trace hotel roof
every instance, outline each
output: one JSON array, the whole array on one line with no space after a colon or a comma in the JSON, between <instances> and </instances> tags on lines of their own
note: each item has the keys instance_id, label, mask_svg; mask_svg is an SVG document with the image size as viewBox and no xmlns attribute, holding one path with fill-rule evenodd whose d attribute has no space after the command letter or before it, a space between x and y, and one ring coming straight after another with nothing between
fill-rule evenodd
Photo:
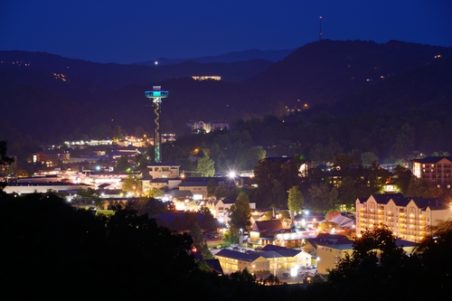
<instances>
[{"instance_id":1,"label":"hotel roof","mask_svg":"<svg viewBox=\"0 0 452 301\"><path fill-rule=\"evenodd\" d=\"M396 205L396 206L403 207L407 206L412 200L418 208L424 209L428 207L432 209L443 209L448 206L441 200L437 198L428 198L410 197L406 197L401 194L374 194L376 195L371 195L376 201L379 205L380 204L386 205L391 199ZM366 198L362 197L358 198L359 202L363 203L367 202L370 196Z\"/></svg>"},{"instance_id":2,"label":"hotel roof","mask_svg":"<svg viewBox=\"0 0 452 301\"><path fill-rule=\"evenodd\" d=\"M432 157L427 157L419 159L414 159L411 161L415 162L424 163L433 164L438 162L443 159L448 159L446 160L452 161L452 157L448 156L438 156L440 157L434 156L430 156Z\"/></svg>"}]
</instances>

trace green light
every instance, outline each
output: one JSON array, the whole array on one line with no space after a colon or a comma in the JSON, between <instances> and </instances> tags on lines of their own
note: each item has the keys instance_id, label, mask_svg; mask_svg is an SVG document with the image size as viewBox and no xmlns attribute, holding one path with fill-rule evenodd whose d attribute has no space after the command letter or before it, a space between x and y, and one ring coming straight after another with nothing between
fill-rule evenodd
<instances>
[{"instance_id":1,"label":"green light","mask_svg":"<svg viewBox=\"0 0 452 301\"><path fill-rule=\"evenodd\" d=\"M161 95L161 91L153 91L153 96L156 97L160 97Z\"/></svg>"}]
</instances>

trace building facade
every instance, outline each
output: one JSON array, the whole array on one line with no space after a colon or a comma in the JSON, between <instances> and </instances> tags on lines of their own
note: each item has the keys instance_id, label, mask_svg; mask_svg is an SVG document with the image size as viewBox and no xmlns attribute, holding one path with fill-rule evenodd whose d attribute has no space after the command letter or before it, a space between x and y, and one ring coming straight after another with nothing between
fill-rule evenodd
<instances>
[{"instance_id":1,"label":"building facade","mask_svg":"<svg viewBox=\"0 0 452 301\"><path fill-rule=\"evenodd\" d=\"M259 274L264 272L273 274L279 276L284 273L288 273L294 269L298 270L304 267L310 267L312 260L310 254L298 249L298 250L271 245L269 245L259 250L254 251L246 250L239 250L223 249L214 255L216 259L218 259L225 274L241 271L246 268L250 273Z\"/></svg>"},{"instance_id":2,"label":"building facade","mask_svg":"<svg viewBox=\"0 0 452 301\"><path fill-rule=\"evenodd\" d=\"M235 198L223 198L211 204L208 204L208 208L209 208L212 214L220 223L224 224L228 224L230 220L229 216L230 214L231 207L235 204ZM253 202L249 204L251 210L255 210L256 208L256 203Z\"/></svg>"},{"instance_id":3,"label":"building facade","mask_svg":"<svg viewBox=\"0 0 452 301\"><path fill-rule=\"evenodd\" d=\"M344 258L348 255L351 256L353 252L353 247L352 243L348 244L332 244L318 245L316 250L317 258L317 269L318 273L323 275L328 274L332 270L337 267L340 260Z\"/></svg>"},{"instance_id":4,"label":"building facade","mask_svg":"<svg viewBox=\"0 0 452 301\"><path fill-rule=\"evenodd\" d=\"M155 164L148 165L147 167L149 174L153 179L160 178L179 178L180 174L180 167L179 165L169 164L157 163L153 163Z\"/></svg>"},{"instance_id":5,"label":"building facade","mask_svg":"<svg viewBox=\"0 0 452 301\"><path fill-rule=\"evenodd\" d=\"M187 124L190 126L190 127L193 133L197 134L201 134L213 132L218 131L223 131L229 129L229 123L222 121L216 121L206 122L201 120L199 121L193 121Z\"/></svg>"},{"instance_id":6,"label":"building facade","mask_svg":"<svg viewBox=\"0 0 452 301\"><path fill-rule=\"evenodd\" d=\"M436 186L437 188L450 189L452 186L452 157L428 157L421 159L416 159L411 162L411 168L413 175L420 179L424 180L430 184Z\"/></svg>"},{"instance_id":7,"label":"building facade","mask_svg":"<svg viewBox=\"0 0 452 301\"><path fill-rule=\"evenodd\" d=\"M229 274L247 269L250 273L254 273L268 271L270 269L268 260L256 252L252 251L248 251L244 252L233 250L227 249L223 249L215 254L215 258L219 260L221 266L225 274Z\"/></svg>"},{"instance_id":8,"label":"building facade","mask_svg":"<svg viewBox=\"0 0 452 301\"><path fill-rule=\"evenodd\" d=\"M385 226L391 230L395 236L408 241L417 242L423 240L426 236L431 234L432 228L441 222L452 219L452 210L449 204L438 199L413 198L405 197L400 194L384 194L380 195L372 195L366 199L357 198L356 203L356 232L358 237L365 231Z\"/></svg>"}]
</instances>

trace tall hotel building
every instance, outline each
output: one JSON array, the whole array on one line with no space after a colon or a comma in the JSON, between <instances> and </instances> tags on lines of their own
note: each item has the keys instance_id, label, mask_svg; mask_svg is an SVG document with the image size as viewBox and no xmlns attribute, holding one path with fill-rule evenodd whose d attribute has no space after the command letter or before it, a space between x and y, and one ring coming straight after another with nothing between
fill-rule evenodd
<instances>
[{"instance_id":1,"label":"tall hotel building","mask_svg":"<svg viewBox=\"0 0 452 301\"><path fill-rule=\"evenodd\" d=\"M444 221L452 219L452 206L448 203L434 198L430 199L405 197L400 194L383 194L379 195L372 195L367 198L358 198L356 201L356 232L358 236L367 230L371 230L385 226L391 230L396 237L413 242L419 242L431 233L433 227Z\"/></svg>"},{"instance_id":2,"label":"tall hotel building","mask_svg":"<svg viewBox=\"0 0 452 301\"><path fill-rule=\"evenodd\" d=\"M451 189L452 185L452 157L428 157L421 159L416 159L412 160L411 165L411 170L414 176L425 181L430 184L438 188L447 189Z\"/></svg>"}]
</instances>

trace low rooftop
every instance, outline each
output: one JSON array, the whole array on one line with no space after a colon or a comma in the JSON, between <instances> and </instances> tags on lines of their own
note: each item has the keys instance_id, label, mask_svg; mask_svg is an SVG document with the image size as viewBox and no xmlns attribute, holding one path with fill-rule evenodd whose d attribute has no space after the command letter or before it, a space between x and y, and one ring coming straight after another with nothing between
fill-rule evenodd
<instances>
[{"instance_id":1,"label":"low rooftop","mask_svg":"<svg viewBox=\"0 0 452 301\"><path fill-rule=\"evenodd\" d=\"M274 245L270 245L270 244L261 249L263 250L261 251L270 252L268 251L274 252L280 255L280 257L293 257L299 254L302 251L298 250L292 249Z\"/></svg>"},{"instance_id":2,"label":"low rooftop","mask_svg":"<svg viewBox=\"0 0 452 301\"><path fill-rule=\"evenodd\" d=\"M314 246L318 246L318 245L331 247L340 249L347 248L351 247L353 245L353 241L347 238L346 236L342 235L325 234L321 233L315 238L308 239L308 241L312 243Z\"/></svg>"},{"instance_id":3,"label":"low rooftop","mask_svg":"<svg viewBox=\"0 0 452 301\"><path fill-rule=\"evenodd\" d=\"M215 254L215 256L236 259L242 261L252 262L262 256L258 253L253 251L248 251L244 252L228 249L222 249L222 250Z\"/></svg>"}]
</instances>

